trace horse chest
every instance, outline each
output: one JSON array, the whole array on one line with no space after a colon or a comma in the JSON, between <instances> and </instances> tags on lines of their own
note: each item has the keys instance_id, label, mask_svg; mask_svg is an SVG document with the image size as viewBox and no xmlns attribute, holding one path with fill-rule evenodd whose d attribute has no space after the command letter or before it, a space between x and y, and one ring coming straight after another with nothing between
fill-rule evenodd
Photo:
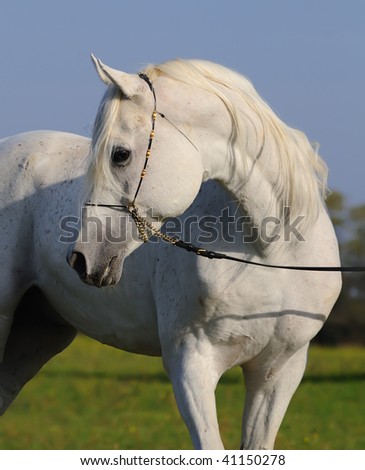
<instances>
[{"instance_id":1,"label":"horse chest","mask_svg":"<svg viewBox=\"0 0 365 470\"><path fill-rule=\"evenodd\" d=\"M65 276L58 271L58 276L55 272L49 273L38 281L43 291L52 293L52 305L61 315L64 319L79 331L105 344L130 352L149 355L160 355L160 346L156 318L153 305L147 289L147 285L142 281L137 283L121 281L117 286L100 291L86 286L80 287L71 276Z\"/></svg>"}]
</instances>

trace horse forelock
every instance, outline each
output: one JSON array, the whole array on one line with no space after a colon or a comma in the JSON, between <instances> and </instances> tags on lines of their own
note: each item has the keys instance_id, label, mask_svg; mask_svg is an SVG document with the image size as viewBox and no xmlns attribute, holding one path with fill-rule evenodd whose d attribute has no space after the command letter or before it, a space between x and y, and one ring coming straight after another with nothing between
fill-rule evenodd
<instances>
[{"instance_id":1,"label":"horse forelock","mask_svg":"<svg viewBox=\"0 0 365 470\"><path fill-rule=\"evenodd\" d=\"M88 198L88 195L92 190L96 201L100 193L103 189L107 188L120 194L121 192L118 182L111 171L110 162L106 155L110 156L114 145L113 135L113 131L118 124L118 120L120 116L123 95L117 86L113 85L109 85L100 103L95 119L92 133L90 159L90 165L86 180L85 197Z\"/></svg>"}]
</instances>

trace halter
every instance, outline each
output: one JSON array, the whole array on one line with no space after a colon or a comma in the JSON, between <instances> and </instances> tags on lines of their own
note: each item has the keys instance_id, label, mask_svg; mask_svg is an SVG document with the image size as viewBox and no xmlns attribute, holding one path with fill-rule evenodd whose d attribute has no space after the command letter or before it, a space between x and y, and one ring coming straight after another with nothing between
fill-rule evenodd
<instances>
[{"instance_id":1,"label":"halter","mask_svg":"<svg viewBox=\"0 0 365 470\"><path fill-rule=\"evenodd\" d=\"M115 209L127 210L130 214L136 225L140 237L143 242L147 242L151 236L155 236L177 247L182 248L197 255L211 259L225 259L250 265L278 269L325 272L365 272L365 266L296 266L267 264L235 257L222 253L201 248L175 237L171 237L157 229L146 219L141 216L136 205L136 200L145 177L147 173L148 162L151 155L153 142L155 135L155 126L157 115L166 120L171 124L198 150L192 141L171 121L162 113L157 111L157 102L155 90L152 82L148 76L142 72L137 75L146 82L153 95L153 111L151 117L151 128L144 162L137 188L132 201L127 204L129 205L114 204L84 203L84 206L90 206L105 207Z\"/></svg>"}]
</instances>

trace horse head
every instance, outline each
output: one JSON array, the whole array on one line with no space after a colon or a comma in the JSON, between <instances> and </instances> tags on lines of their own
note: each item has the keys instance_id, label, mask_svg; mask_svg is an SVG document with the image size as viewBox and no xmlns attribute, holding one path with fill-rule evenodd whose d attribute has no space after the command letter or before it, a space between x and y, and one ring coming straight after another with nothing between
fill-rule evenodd
<instances>
[{"instance_id":1,"label":"horse head","mask_svg":"<svg viewBox=\"0 0 365 470\"><path fill-rule=\"evenodd\" d=\"M78 239L69 252L68 262L76 270L83 281L91 285L102 286L114 284L120 279L124 259L147 238L138 219L161 226L164 218L181 215L194 200L203 181L212 173L206 162L210 153L215 151L214 147L221 144L222 117L218 112L222 105L217 99L213 105L207 106L210 94L202 89L198 90L187 84L159 74L158 70L149 71L152 78L145 74L133 75L110 68L92 56L97 72L102 80L108 87L98 109L93 131L89 167L85 180L85 203L83 207L81 229ZM202 113L196 111L202 106L196 102L205 103Z\"/></svg>"}]
</instances>

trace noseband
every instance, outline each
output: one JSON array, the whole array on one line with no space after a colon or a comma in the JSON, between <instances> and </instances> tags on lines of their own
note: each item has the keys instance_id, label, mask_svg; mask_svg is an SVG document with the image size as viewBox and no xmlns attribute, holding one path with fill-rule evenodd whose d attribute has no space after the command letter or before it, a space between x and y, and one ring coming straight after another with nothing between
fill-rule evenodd
<instances>
[{"instance_id":1,"label":"noseband","mask_svg":"<svg viewBox=\"0 0 365 470\"><path fill-rule=\"evenodd\" d=\"M198 150L192 141L171 121L162 113L157 110L157 102L155 90L152 82L148 76L142 72L137 75L146 82L153 95L153 111L151 117L151 128L144 162L137 188L132 201L128 205L116 204L90 203L84 203L84 206L90 206L105 207L113 209L126 210L129 212L136 225L140 238L146 243L151 236L155 236L173 245L184 249L197 255L211 259L225 259L250 265L278 269L306 271L345 272L365 272L365 266L295 266L267 264L230 256L223 253L208 250L200 248L190 243L187 243L175 237L171 237L157 229L146 219L141 216L136 205L136 200L147 172L148 162L151 155L153 142L155 135L155 126L157 115L166 120L171 124Z\"/></svg>"}]
</instances>

